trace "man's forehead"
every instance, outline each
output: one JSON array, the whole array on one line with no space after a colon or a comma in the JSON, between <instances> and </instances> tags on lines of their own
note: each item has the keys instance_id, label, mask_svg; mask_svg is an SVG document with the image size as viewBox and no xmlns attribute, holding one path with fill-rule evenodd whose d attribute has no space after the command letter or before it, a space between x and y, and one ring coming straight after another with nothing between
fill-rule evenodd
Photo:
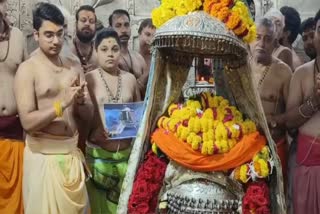
<instances>
[{"instance_id":1,"label":"man's forehead","mask_svg":"<svg viewBox=\"0 0 320 214\"><path fill-rule=\"evenodd\" d=\"M112 16L113 22L117 23L120 22L122 23L123 22L127 23L125 22L129 22L129 18L124 14L115 14Z\"/></svg>"},{"instance_id":2,"label":"man's forehead","mask_svg":"<svg viewBox=\"0 0 320 214\"><path fill-rule=\"evenodd\" d=\"M266 26L262 25L258 25L257 28L257 34L258 34L262 35L260 34L266 35L273 36L274 34L273 28L271 27Z\"/></svg>"},{"instance_id":3,"label":"man's forehead","mask_svg":"<svg viewBox=\"0 0 320 214\"><path fill-rule=\"evenodd\" d=\"M79 17L83 17L84 16L89 17L87 16L95 17L95 13L94 13L91 11L85 10L81 10L79 13Z\"/></svg>"},{"instance_id":4,"label":"man's forehead","mask_svg":"<svg viewBox=\"0 0 320 214\"><path fill-rule=\"evenodd\" d=\"M313 34L315 30L314 27L309 28L305 29L302 33L302 35Z\"/></svg>"},{"instance_id":5,"label":"man's forehead","mask_svg":"<svg viewBox=\"0 0 320 214\"><path fill-rule=\"evenodd\" d=\"M61 30L63 30L63 25L58 25L50 21L44 20L42 23L42 24L39 30L46 31L57 32Z\"/></svg>"}]
</instances>

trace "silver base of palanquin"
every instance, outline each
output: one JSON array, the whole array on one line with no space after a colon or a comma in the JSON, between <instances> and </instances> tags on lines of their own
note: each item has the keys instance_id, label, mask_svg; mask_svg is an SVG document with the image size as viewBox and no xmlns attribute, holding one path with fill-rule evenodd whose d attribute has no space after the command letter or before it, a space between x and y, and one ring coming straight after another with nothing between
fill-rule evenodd
<instances>
[{"instance_id":1,"label":"silver base of palanquin","mask_svg":"<svg viewBox=\"0 0 320 214\"><path fill-rule=\"evenodd\" d=\"M199 180L193 180L193 181L185 183L171 189L167 193L168 209L168 213L177 214L225 214L238 213L237 211L241 204L238 199L237 196L232 193L222 186L218 184L212 182Z\"/></svg>"}]
</instances>

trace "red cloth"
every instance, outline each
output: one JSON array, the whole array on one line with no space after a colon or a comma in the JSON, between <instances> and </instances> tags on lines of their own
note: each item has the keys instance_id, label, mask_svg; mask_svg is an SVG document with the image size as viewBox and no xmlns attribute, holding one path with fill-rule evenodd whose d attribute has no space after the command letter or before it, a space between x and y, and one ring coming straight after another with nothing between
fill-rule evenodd
<instances>
[{"instance_id":1,"label":"red cloth","mask_svg":"<svg viewBox=\"0 0 320 214\"><path fill-rule=\"evenodd\" d=\"M299 165L310 166L319 166L320 164L320 139L315 139L315 137L308 136L306 135L300 134L298 135L297 144L297 162Z\"/></svg>"},{"instance_id":2,"label":"red cloth","mask_svg":"<svg viewBox=\"0 0 320 214\"><path fill-rule=\"evenodd\" d=\"M288 147L287 143L286 138L284 138L280 140L276 143L277 149L277 153L279 157L281 162L282 170L284 181L284 186L286 186L287 175L287 171L288 155Z\"/></svg>"},{"instance_id":3,"label":"red cloth","mask_svg":"<svg viewBox=\"0 0 320 214\"><path fill-rule=\"evenodd\" d=\"M301 134L299 134L297 141L298 145L297 152L297 162L298 166L295 168L294 177L294 184L293 188L294 198L294 214L319 214L320 212L320 154L320 148L319 139Z\"/></svg>"},{"instance_id":4,"label":"red cloth","mask_svg":"<svg viewBox=\"0 0 320 214\"><path fill-rule=\"evenodd\" d=\"M0 117L0 138L14 139L21 140L22 140L23 136L23 129L18 116L14 115L15 116L4 116Z\"/></svg>"}]
</instances>

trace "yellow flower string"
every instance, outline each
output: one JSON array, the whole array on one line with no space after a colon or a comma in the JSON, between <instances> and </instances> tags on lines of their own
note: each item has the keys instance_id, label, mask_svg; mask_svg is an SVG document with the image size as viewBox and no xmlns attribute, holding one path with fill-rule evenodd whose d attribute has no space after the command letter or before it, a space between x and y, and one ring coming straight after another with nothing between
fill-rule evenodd
<instances>
[{"instance_id":1,"label":"yellow flower string","mask_svg":"<svg viewBox=\"0 0 320 214\"><path fill-rule=\"evenodd\" d=\"M189 100L184 104L171 104L168 109L168 113L169 117L164 116L160 117L157 124L159 128L162 128L175 134L180 140L189 144L194 150L198 150L204 155L222 154L228 152L240 141L243 136L254 132L257 130L254 122L250 120L243 120L242 113L237 110L235 106L230 106L229 101L220 96L216 96L207 92L205 92L200 95L201 99L200 101L194 100Z\"/></svg>"}]
</instances>

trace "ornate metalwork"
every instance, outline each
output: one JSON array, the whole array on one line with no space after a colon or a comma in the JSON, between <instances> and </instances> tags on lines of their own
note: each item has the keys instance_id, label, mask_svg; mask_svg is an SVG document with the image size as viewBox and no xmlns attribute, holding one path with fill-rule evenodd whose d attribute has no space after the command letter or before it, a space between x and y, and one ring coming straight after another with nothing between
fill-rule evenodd
<instances>
[{"instance_id":1,"label":"ornate metalwork","mask_svg":"<svg viewBox=\"0 0 320 214\"><path fill-rule=\"evenodd\" d=\"M214 56L221 59L227 59L231 61L236 61L242 64L246 64L247 49L246 45L231 32L226 27L223 23L204 12L194 12L185 16L178 16L165 23L163 26L158 29L153 43L156 48L174 50L174 51L192 54L196 53L201 55Z\"/></svg>"},{"instance_id":2,"label":"ornate metalwork","mask_svg":"<svg viewBox=\"0 0 320 214\"><path fill-rule=\"evenodd\" d=\"M238 208L242 206L237 196L227 190L222 186L218 184L204 180L192 180L194 181L184 183L176 187L171 189L167 192L168 208L168 213L182 213L189 214L212 213L237 213Z\"/></svg>"},{"instance_id":3,"label":"ornate metalwork","mask_svg":"<svg viewBox=\"0 0 320 214\"><path fill-rule=\"evenodd\" d=\"M186 98L188 98L199 94L203 92L206 92L215 93L215 86L210 84L205 84L207 85L195 85L187 87L183 92L183 96Z\"/></svg>"}]
</instances>

